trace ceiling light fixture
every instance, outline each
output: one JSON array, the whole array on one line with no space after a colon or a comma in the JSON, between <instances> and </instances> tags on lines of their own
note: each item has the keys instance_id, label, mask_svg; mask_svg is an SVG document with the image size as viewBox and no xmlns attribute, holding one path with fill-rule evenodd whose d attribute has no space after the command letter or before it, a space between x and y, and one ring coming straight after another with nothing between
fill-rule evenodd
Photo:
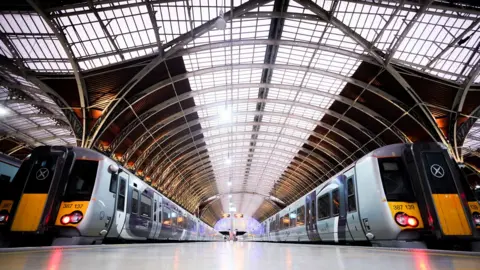
<instances>
[{"instance_id":1,"label":"ceiling light fixture","mask_svg":"<svg viewBox=\"0 0 480 270\"><path fill-rule=\"evenodd\" d=\"M227 165L231 165L232 161L228 156L225 160L225 164Z\"/></svg>"},{"instance_id":2,"label":"ceiling light fixture","mask_svg":"<svg viewBox=\"0 0 480 270\"><path fill-rule=\"evenodd\" d=\"M228 198L232 198L232 195L230 194L229 193Z\"/></svg>"},{"instance_id":3,"label":"ceiling light fixture","mask_svg":"<svg viewBox=\"0 0 480 270\"><path fill-rule=\"evenodd\" d=\"M232 117L232 113L230 108L226 106L222 109L220 109L219 115L222 122L230 122Z\"/></svg>"},{"instance_id":4,"label":"ceiling light fixture","mask_svg":"<svg viewBox=\"0 0 480 270\"><path fill-rule=\"evenodd\" d=\"M219 15L216 21L215 20L215 25L216 29L221 30L225 30L226 28L226 22L223 16L223 11L224 10L220 9Z\"/></svg>"},{"instance_id":5,"label":"ceiling light fixture","mask_svg":"<svg viewBox=\"0 0 480 270\"><path fill-rule=\"evenodd\" d=\"M9 114L9 110L3 106L0 106L0 117L5 116Z\"/></svg>"},{"instance_id":6,"label":"ceiling light fixture","mask_svg":"<svg viewBox=\"0 0 480 270\"><path fill-rule=\"evenodd\" d=\"M230 180L228 183L228 186L231 186L232 184L232 182Z\"/></svg>"}]
</instances>

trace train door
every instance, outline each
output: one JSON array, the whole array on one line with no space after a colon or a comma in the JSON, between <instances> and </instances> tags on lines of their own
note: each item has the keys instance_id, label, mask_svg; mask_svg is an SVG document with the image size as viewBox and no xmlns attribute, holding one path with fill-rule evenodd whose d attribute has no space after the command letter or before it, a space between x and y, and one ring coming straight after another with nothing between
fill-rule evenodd
<instances>
[{"instance_id":1,"label":"train door","mask_svg":"<svg viewBox=\"0 0 480 270\"><path fill-rule=\"evenodd\" d=\"M153 192L152 213L152 226L149 235L148 239L156 239L157 233L157 228L159 227L158 222L159 221L158 216L158 195L154 193Z\"/></svg>"},{"instance_id":2,"label":"train door","mask_svg":"<svg viewBox=\"0 0 480 270\"><path fill-rule=\"evenodd\" d=\"M365 237L365 233L361 224L357 206L356 183L355 178L354 169L351 169L344 174L346 181L345 197L346 199L346 219L348 232L347 233L347 237L353 238L354 241L367 241L367 238Z\"/></svg>"},{"instance_id":3,"label":"train door","mask_svg":"<svg viewBox=\"0 0 480 270\"><path fill-rule=\"evenodd\" d=\"M317 241L321 240L318 231L317 227L316 208L316 191L313 191L313 192L307 195L305 200L306 214L305 223L306 221L306 229L308 237L310 241Z\"/></svg>"},{"instance_id":4,"label":"train door","mask_svg":"<svg viewBox=\"0 0 480 270\"><path fill-rule=\"evenodd\" d=\"M348 194L347 183L347 177L344 175L339 175L336 180L338 187L337 193L332 194L333 196L333 201L334 205L333 206L337 212L338 217L335 217L334 238L335 242L353 241L353 239L348 226L347 221L348 204L347 201Z\"/></svg>"},{"instance_id":5,"label":"train door","mask_svg":"<svg viewBox=\"0 0 480 270\"><path fill-rule=\"evenodd\" d=\"M156 223L155 233L154 235L154 239L158 239L161 232L162 226L162 206L161 208L162 202L162 197L156 194L154 196L156 197L155 201L154 212L154 223Z\"/></svg>"},{"instance_id":6,"label":"train door","mask_svg":"<svg viewBox=\"0 0 480 270\"><path fill-rule=\"evenodd\" d=\"M112 222L112 226L107 235L108 238L117 238L122 232L124 228L126 220L126 194L127 184L129 179L129 175L123 171L118 174L116 181L117 181L116 199L115 199L116 205L114 209L113 216L113 220L109 221Z\"/></svg>"}]
</instances>

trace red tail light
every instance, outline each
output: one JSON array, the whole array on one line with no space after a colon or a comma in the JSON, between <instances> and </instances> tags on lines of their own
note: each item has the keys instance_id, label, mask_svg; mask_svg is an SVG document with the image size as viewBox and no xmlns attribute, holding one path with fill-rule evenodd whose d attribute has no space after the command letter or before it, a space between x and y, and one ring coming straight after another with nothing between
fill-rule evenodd
<instances>
[{"instance_id":1,"label":"red tail light","mask_svg":"<svg viewBox=\"0 0 480 270\"><path fill-rule=\"evenodd\" d=\"M61 218L61 222L63 225L72 224L76 224L80 222L83 218L83 213L79 211L75 211L70 214L66 215L65 215Z\"/></svg>"},{"instance_id":2,"label":"red tail light","mask_svg":"<svg viewBox=\"0 0 480 270\"><path fill-rule=\"evenodd\" d=\"M417 227L418 225L418 220L414 217L408 217L407 222L410 227Z\"/></svg>"},{"instance_id":3,"label":"red tail light","mask_svg":"<svg viewBox=\"0 0 480 270\"><path fill-rule=\"evenodd\" d=\"M403 227L407 226L412 227L417 227L419 222L418 222L417 218L410 216L403 212L397 212L395 216L395 220L397 223L399 225Z\"/></svg>"},{"instance_id":4,"label":"red tail light","mask_svg":"<svg viewBox=\"0 0 480 270\"><path fill-rule=\"evenodd\" d=\"M64 226L65 225L70 223L70 216L68 215L66 215L61 218L61 222Z\"/></svg>"}]
</instances>

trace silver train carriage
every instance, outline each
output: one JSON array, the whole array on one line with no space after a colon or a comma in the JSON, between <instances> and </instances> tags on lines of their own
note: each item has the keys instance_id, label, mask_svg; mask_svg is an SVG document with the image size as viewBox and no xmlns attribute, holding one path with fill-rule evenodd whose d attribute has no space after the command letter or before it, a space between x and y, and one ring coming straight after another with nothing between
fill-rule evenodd
<instances>
[{"instance_id":1,"label":"silver train carriage","mask_svg":"<svg viewBox=\"0 0 480 270\"><path fill-rule=\"evenodd\" d=\"M260 233L246 237L247 240L263 241L292 241L369 244L376 246L411 247L429 247L431 243L438 244L464 244L466 248L478 250L480 238L480 206L456 162L449 155L447 150L441 145L434 143L418 143L414 144L398 144L382 147L368 154L346 168L295 202L261 223Z\"/></svg>"},{"instance_id":2,"label":"silver train carriage","mask_svg":"<svg viewBox=\"0 0 480 270\"><path fill-rule=\"evenodd\" d=\"M129 240L136 241L159 240L200 241L221 240L222 236L212 228L174 203L127 170L118 166L115 161L93 150L75 147L44 146L34 149L30 157L24 161L7 193L0 200L0 210L5 217L0 223L0 233L4 239L4 243L18 241L22 239L43 236L48 239L53 239L53 245L102 243L107 240Z\"/></svg>"}]
</instances>

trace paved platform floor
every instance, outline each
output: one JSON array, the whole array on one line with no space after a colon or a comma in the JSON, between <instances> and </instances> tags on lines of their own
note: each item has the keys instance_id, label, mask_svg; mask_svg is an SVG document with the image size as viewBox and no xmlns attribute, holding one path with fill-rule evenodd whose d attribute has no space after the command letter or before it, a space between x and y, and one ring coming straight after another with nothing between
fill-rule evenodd
<instances>
[{"instance_id":1,"label":"paved platform floor","mask_svg":"<svg viewBox=\"0 0 480 270\"><path fill-rule=\"evenodd\" d=\"M286 269L330 269L334 270L347 269L379 269L398 270L417 269L423 270L436 269L480 269L480 255L476 254L461 254L445 253L438 251L404 251L357 247L346 247L310 245L238 242L219 242L215 243L183 243L120 245L98 246L87 246L58 249L13 249L6 252L0 252L0 269L6 269L10 270L23 269L27 270L34 269L60 270L81 269L89 270L98 269L104 270L145 269L159 270L170 269L178 270L191 269L225 270Z\"/></svg>"}]
</instances>

